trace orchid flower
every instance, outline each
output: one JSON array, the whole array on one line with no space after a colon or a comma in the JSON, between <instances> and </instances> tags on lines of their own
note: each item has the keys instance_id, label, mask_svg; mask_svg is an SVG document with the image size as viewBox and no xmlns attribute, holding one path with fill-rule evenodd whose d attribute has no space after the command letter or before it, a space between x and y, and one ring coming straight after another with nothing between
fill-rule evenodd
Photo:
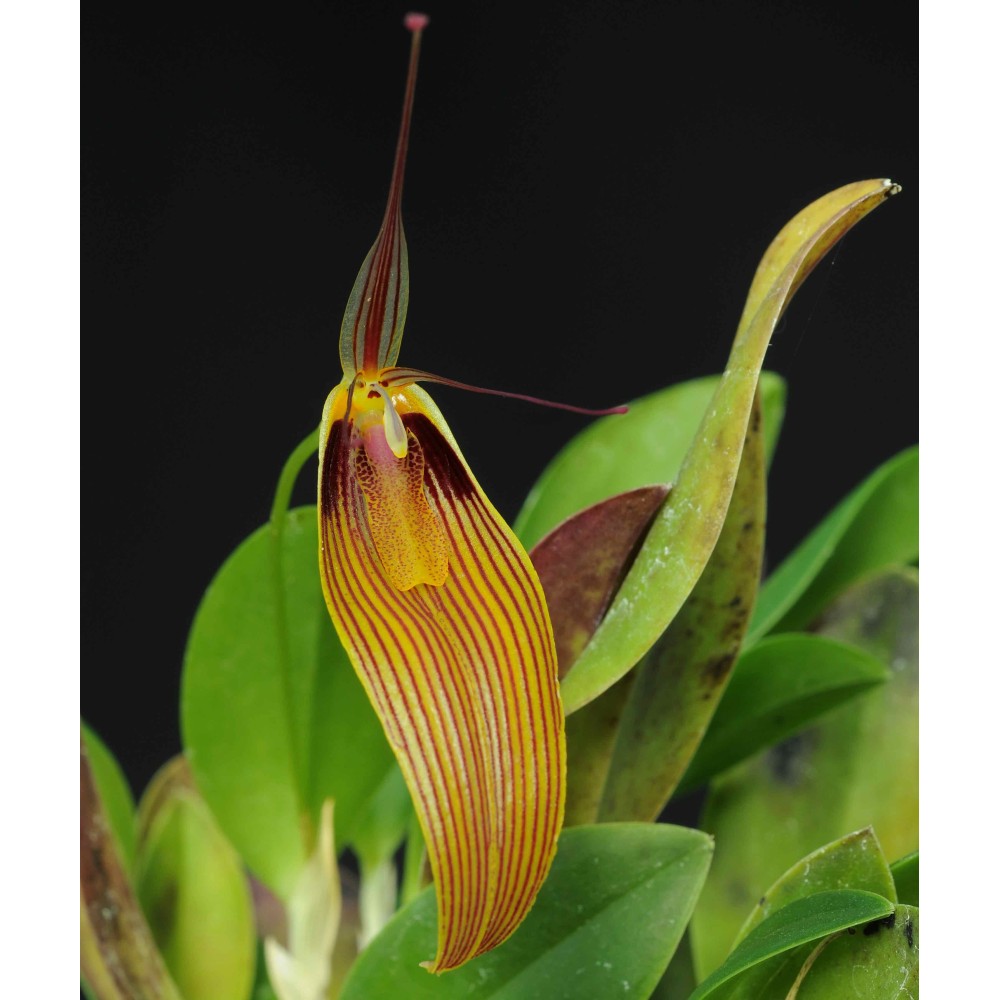
<instances>
[{"instance_id":1,"label":"orchid flower","mask_svg":"<svg viewBox=\"0 0 1000 1000\"><path fill-rule=\"evenodd\" d=\"M320 431L319 510L320 568L326 603L339 635L379 717L405 776L424 835L437 894L439 932L436 958L424 965L439 974L501 944L524 919L551 865L564 813L566 749L553 634L541 585L525 551L476 482L438 408L416 381L474 388L396 365L408 300L407 250L401 222L402 186L424 14L405 18L413 39L402 116L387 207L376 242L365 259L347 304L339 344L344 378L326 400Z\"/></svg>"}]
</instances>

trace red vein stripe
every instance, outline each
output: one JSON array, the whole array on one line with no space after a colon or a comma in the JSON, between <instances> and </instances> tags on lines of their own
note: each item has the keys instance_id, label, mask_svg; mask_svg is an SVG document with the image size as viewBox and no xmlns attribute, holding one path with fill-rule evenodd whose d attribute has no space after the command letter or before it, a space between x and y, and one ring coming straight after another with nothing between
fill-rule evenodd
<instances>
[{"instance_id":1,"label":"red vein stripe","mask_svg":"<svg viewBox=\"0 0 1000 1000\"><path fill-rule=\"evenodd\" d=\"M501 943L523 919L549 869L562 819L565 754L554 645L540 586L526 555L486 499L444 434L425 413L403 411L411 445L425 452L425 494L441 520L450 548L448 578L440 588L421 584L403 593L392 586L377 556L367 523L365 501L353 476L352 443L337 420L326 435L320 478L321 568L327 604L342 639L384 725L410 787L425 834L438 891L439 943L431 971L446 971Z\"/></svg>"}]
</instances>

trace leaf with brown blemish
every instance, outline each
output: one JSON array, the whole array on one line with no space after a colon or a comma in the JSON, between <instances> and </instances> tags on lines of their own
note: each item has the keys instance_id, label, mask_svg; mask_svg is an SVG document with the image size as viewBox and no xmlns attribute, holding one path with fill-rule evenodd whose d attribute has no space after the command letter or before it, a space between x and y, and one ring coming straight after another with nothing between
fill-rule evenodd
<instances>
[{"instance_id":1,"label":"leaf with brown blemish","mask_svg":"<svg viewBox=\"0 0 1000 1000\"><path fill-rule=\"evenodd\" d=\"M825 716L823 720L714 780L700 826L717 837L716 857L690 929L696 968L702 977L720 963L747 914L771 884L798 859L849 831L872 825L887 857L900 857L918 846L918 685L917 638L918 588L915 570L899 569L880 575L847 591L827 611L818 623L820 634L853 644L875 656L891 669L889 681Z\"/></svg>"},{"instance_id":2,"label":"leaf with brown blemish","mask_svg":"<svg viewBox=\"0 0 1000 1000\"><path fill-rule=\"evenodd\" d=\"M569 518L546 535L529 553L543 588L554 632L560 677L564 677L595 630L634 557L636 548L669 491L669 485L651 485L627 492L596 504Z\"/></svg>"},{"instance_id":3,"label":"leaf with brown blemish","mask_svg":"<svg viewBox=\"0 0 1000 1000\"><path fill-rule=\"evenodd\" d=\"M707 568L676 619L642 662L605 693L566 719L569 768L567 823L637 819L654 820L688 766L719 701L741 643L759 580L763 545L765 479L763 437L758 409L749 429L730 514Z\"/></svg>"},{"instance_id":4,"label":"leaf with brown blemish","mask_svg":"<svg viewBox=\"0 0 1000 1000\"><path fill-rule=\"evenodd\" d=\"M732 677L707 730L677 789L679 795L706 784L708 780L756 753L790 737L831 710L885 682L891 674L879 659L849 644L811 634L787 633L767 637L741 654L734 668Z\"/></svg>"},{"instance_id":5,"label":"leaf with brown blemish","mask_svg":"<svg viewBox=\"0 0 1000 1000\"><path fill-rule=\"evenodd\" d=\"M915 907L899 905L889 917L871 923L850 934L842 934L831 940L818 956L803 978L794 1000L827 1000L834 997L850 997L854 1000L897 1000L902 997L916 998L919 994L919 910Z\"/></svg>"},{"instance_id":6,"label":"leaf with brown blemish","mask_svg":"<svg viewBox=\"0 0 1000 1000\"><path fill-rule=\"evenodd\" d=\"M733 943L737 945L761 922L776 910L796 900L817 892L846 889L858 889L876 893L893 903L897 902L896 887L887 861L874 830L870 826L848 834L814 851L789 868L762 896L745 921Z\"/></svg>"},{"instance_id":7,"label":"leaf with brown blemish","mask_svg":"<svg viewBox=\"0 0 1000 1000\"><path fill-rule=\"evenodd\" d=\"M698 582L670 626L639 665L623 711L598 812L599 821L654 820L669 799L693 757L723 693L740 648L755 599L762 563L765 511L765 471L761 413L759 396L752 411L730 506L719 539Z\"/></svg>"},{"instance_id":8,"label":"leaf with brown blemish","mask_svg":"<svg viewBox=\"0 0 1000 1000\"><path fill-rule=\"evenodd\" d=\"M894 908L891 902L877 894L861 890L837 890L818 892L792 902L772 914L752 931L698 987L691 995L690 1000L701 1000L710 996L717 1000L749 1000L753 998L772 1000L788 997L787 987L777 994L768 988L774 981L774 964L783 966L777 971L784 983L797 964L801 966L802 945L817 945L831 935L853 928L858 928L890 916ZM749 992L741 988L744 978L753 980L756 988ZM784 964L785 957L792 961L791 968ZM758 979L764 972L764 982Z\"/></svg>"}]
</instances>

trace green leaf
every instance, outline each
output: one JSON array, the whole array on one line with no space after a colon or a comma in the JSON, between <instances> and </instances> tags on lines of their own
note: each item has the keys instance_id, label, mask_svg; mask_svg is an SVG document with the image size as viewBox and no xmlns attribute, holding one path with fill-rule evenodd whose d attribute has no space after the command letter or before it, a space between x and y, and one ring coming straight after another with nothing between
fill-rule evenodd
<instances>
[{"instance_id":1,"label":"green leaf","mask_svg":"<svg viewBox=\"0 0 1000 1000\"><path fill-rule=\"evenodd\" d=\"M688 766L720 700L740 647L755 597L762 564L765 511L765 471L759 399L752 410L736 481L722 531L706 566L679 613L630 677L631 685L618 728L597 817L601 821L656 819Z\"/></svg>"},{"instance_id":2,"label":"green leaf","mask_svg":"<svg viewBox=\"0 0 1000 1000\"><path fill-rule=\"evenodd\" d=\"M131 790L117 761L104 743L86 723L81 722L81 737L86 748L93 777L102 805L103 811L112 832L116 839L119 852L127 870L131 871L134 867L136 846L135 805Z\"/></svg>"},{"instance_id":3,"label":"green leaf","mask_svg":"<svg viewBox=\"0 0 1000 1000\"><path fill-rule=\"evenodd\" d=\"M841 502L763 584L750 628L749 644L771 631L788 631L802 628L839 593L852 583L878 570L913 562L918 556L918 488L919 450L915 447L902 452L882 465Z\"/></svg>"},{"instance_id":4,"label":"green leaf","mask_svg":"<svg viewBox=\"0 0 1000 1000\"><path fill-rule=\"evenodd\" d=\"M172 977L186 1000L246 1000L252 989L256 959L256 940L252 902L241 862L195 791L183 758L175 758L154 777L140 805L141 836L137 861L136 889L154 937Z\"/></svg>"},{"instance_id":5,"label":"green leaf","mask_svg":"<svg viewBox=\"0 0 1000 1000\"><path fill-rule=\"evenodd\" d=\"M815 943L807 943L780 953L752 966L722 985L712 993L713 1000L787 1000L795 994L791 992L803 966L817 946ZM819 946L830 939L822 938Z\"/></svg>"},{"instance_id":6,"label":"green leaf","mask_svg":"<svg viewBox=\"0 0 1000 1000\"><path fill-rule=\"evenodd\" d=\"M753 930L732 952L721 966L692 993L690 1000L732 995L725 987L729 981L757 965L785 952L842 930L885 917L893 912L893 903L877 894L855 890L840 890L816 893L795 901L773 913Z\"/></svg>"},{"instance_id":7,"label":"green leaf","mask_svg":"<svg viewBox=\"0 0 1000 1000\"><path fill-rule=\"evenodd\" d=\"M827 807L839 803L848 829L872 824L888 857L900 857L918 848L918 711L919 679L918 646L919 601L917 570L902 569L873 578L852 588L831 605L813 625L821 634L866 650L889 666L893 676L888 683L832 714L819 729L828 746L814 761L817 780L826 781L828 793L837 788L837 797L826 797Z\"/></svg>"},{"instance_id":8,"label":"green leaf","mask_svg":"<svg viewBox=\"0 0 1000 1000\"><path fill-rule=\"evenodd\" d=\"M596 629L653 517L670 489L662 485L642 487L604 500L572 516L551 531L531 550L530 557L543 589L553 629L560 678L565 675Z\"/></svg>"},{"instance_id":9,"label":"green leaf","mask_svg":"<svg viewBox=\"0 0 1000 1000\"><path fill-rule=\"evenodd\" d=\"M919 852L914 851L892 864L891 871L898 896L899 902L913 906L919 906Z\"/></svg>"},{"instance_id":10,"label":"green leaf","mask_svg":"<svg viewBox=\"0 0 1000 1000\"><path fill-rule=\"evenodd\" d=\"M230 556L208 588L197 613L186 650L181 701L182 743L199 788L227 836L253 871L282 897L287 896L308 855L307 806L301 797L305 779L301 747L297 753L292 736L309 732L308 698L316 670L316 658L323 622L315 591L318 587L305 566L317 538L308 511L293 511L288 516L282 553L284 574L279 592L273 574L270 525L259 529ZM302 626L288 629L301 640L289 655L291 674L298 680L292 692L285 689L281 666L285 658L280 635L278 602L283 595L289 609L301 609Z\"/></svg>"},{"instance_id":11,"label":"green leaf","mask_svg":"<svg viewBox=\"0 0 1000 1000\"><path fill-rule=\"evenodd\" d=\"M720 381L720 376L709 376L673 385L630 403L627 414L601 418L573 438L548 465L529 494L514 526L515 533L529 549L570 516L613 496L645 486L673 482ZM772 372L761 372L760 385L765 421L765 448L769 457L773 452L783 419L786 390L784 380Z\"/></svg>"},{"instance_id":12,"label":"green leaf","mask_svg":"<svg viewBox=\"0 0 1000 1000\"><path fill-rule=\"evenodd\" d=\"M712 781L700 826L716 837L716 855L690 930L696 970L701 977L720 964L749 910L776 879L802 857L851 830L873 826L887 856L899 856L917 847L918 674L917 649L918 589L914 570L891 571L853 588L839 598L818 623L822 634L856 645L891 667L891 680L831 712L817 723Z\"/></svg>"},{"instance_id":13,"label":"green leaf","mask_svg":"<svg viewBox=\"0 0 1000 1000\"><path fill-rule=\"evenodd\" d=\"M251 996L251 1000L279 1000L277 995L265 977L256 982Z\"/></svg>"},{"instance_id":14,"label":"green leaf","mask_svg":"<svg viewBox=\"0 0 1000 1000\"><path fill-rule=\"evenodd\" d=\"M884 897L894 904L897 900L896 890L888 864L873 829L866 828L847 835L816 850L788 869L762 896L739 931L734 944L738 944L760 923L772 913L794 901L820 891L851 889L868 891Z\"/></svg>"},{"instance_id":15,"label":"green leaf","mask_svg":"<svg viewBox=\"0 0 1000 1000\"><path fill-rule=\"evenodd\" d=\"M784 228L768 250L755 281L724 372L676 478L674 487L654 522L637 557L596 633L562 684L564 706L568 714L597 697L633 667L667 628L693 589L715 547L729 507L763 358L778 320L791 295L816 263L856 222L898 189L883 181L866 181L840 188L807 207Z\"/></svg>"},{"instance_id":16,"label":"green leaf","mask_svg":"<svg viewBox=\"0 0 1000 1000\"><path fill-rule=\"evenodd\" d=\"M916 907L897 906L890 916L855 932L839 935L823 948L803 978L797 996L797 1000L827 1000L834 997L850 997L854 1000L897 1000L901 997L916 998L919 993L919 914Z\"/></svg>"},{"instance_id":17,"label":"green leaf","mask_svg":"<svg viewBox=\"0 0 1000 1000\"><path fill-rule=\"evenodd\" d=\"M322 800L327 797L335 799L341 845L365 838L362 816L372 810L372 798L396 766L385 737L330 622L321 593L317 563L318 546L315 507L305 507L288 512L281 537L280 576L277 572L272 526L259 529L231 555L209 587L196 616L186 652L182 694L182 728L186 753L200 790L225 833L253 871L280 896L286 899L312 848Z\"/></svg>"},{"instance_id":18,"label":"green leaf","mask_svg":"<svg viewBox=\"0 0 1000 1000\"><path fill-rule=\"evenodd\" d=\"M367 1000L372 997L441 998L506 998L572 996L576 1000L604 1000L616 996L648 996L662 975L688 921L710 861L711 841L701 832L662 824L606 824L563 831L552 869L524 923L504 945L439 978L430 977L418 964L434 954L437 911L432 887L399 912L360 957L346 983L341 1000Z\"/></svg>"},{"instance_id":19,"label":"green leaf","mask_svg":"<svg viewBox=\"0 0 1000 1000\"><path fill-rule=\"evenodd\" d=\"M103 1000L133 1000L138 996L160 1000L181 1000L181 996L173 982L157 949L124 865L116 837L112 834L97 787L87 745L81 737L80 750L80 947L81 975L93 995Z\"/></svg>"},{"instance_id":20,"label":"green leaf","mask_svg":"<svg viewBox=\"0 0 1000 1000\"><path fill-rule=\"evenodd\" d=\"M756 752L786 738L831 709L885 682L891 674L878 659L852 646L819 636L791 633L765 638L740 657L710 726L678 788L678 793L689 791Z\"/></svg>"},{"instance_id":21,"label":"green leaf","mask_svg":"<svg viewBox=\"0 0 1000 1000\"><path fill-rule=\"evenodd\" d=\"M744 923L734 943L734 948L768 916L791 903L822 891L851 889L872 892L895 903L896 892L886 859L872 829L866 828L826 845L795 864L767 890ZM730 1000L785 1000L813 952L825 946L828 937L817 946L806 944L768 959L731 980L721 991Z\"/></svg>"},{"instance_id":22,"label":"green leaf","mask_svg":"<svg viewBox=\"0 0 1000 1000\"><path fill-rule=\"evenodd\" d=\"M696 985L690 946L689 935L685 932L663 976L650 996L650 1000L682 1000L690 995Z\"/></svg>"}]
</instances>

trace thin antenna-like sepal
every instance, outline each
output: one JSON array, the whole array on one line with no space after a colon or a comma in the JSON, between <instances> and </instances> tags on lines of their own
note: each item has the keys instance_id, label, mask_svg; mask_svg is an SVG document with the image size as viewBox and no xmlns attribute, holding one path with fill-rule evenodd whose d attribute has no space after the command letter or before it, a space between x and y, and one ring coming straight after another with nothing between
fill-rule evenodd
<instances>
[{"instance_id":1,"label":"thin antenna-like sepal","mask_svg":"<svg viewBox=\"0 0 1000 1000\"><path fill-rule=\"evenodd\" d=\"M381 385L385 387L403 387L420 382L438 384L457 389L517 400L547 407L589 416L602 416L628 413L628 407L623 405L607 408L588 408L508 391L475 386L415 369L395 367L381 372L380 377Z\"/></svg>"}]
</instances>

